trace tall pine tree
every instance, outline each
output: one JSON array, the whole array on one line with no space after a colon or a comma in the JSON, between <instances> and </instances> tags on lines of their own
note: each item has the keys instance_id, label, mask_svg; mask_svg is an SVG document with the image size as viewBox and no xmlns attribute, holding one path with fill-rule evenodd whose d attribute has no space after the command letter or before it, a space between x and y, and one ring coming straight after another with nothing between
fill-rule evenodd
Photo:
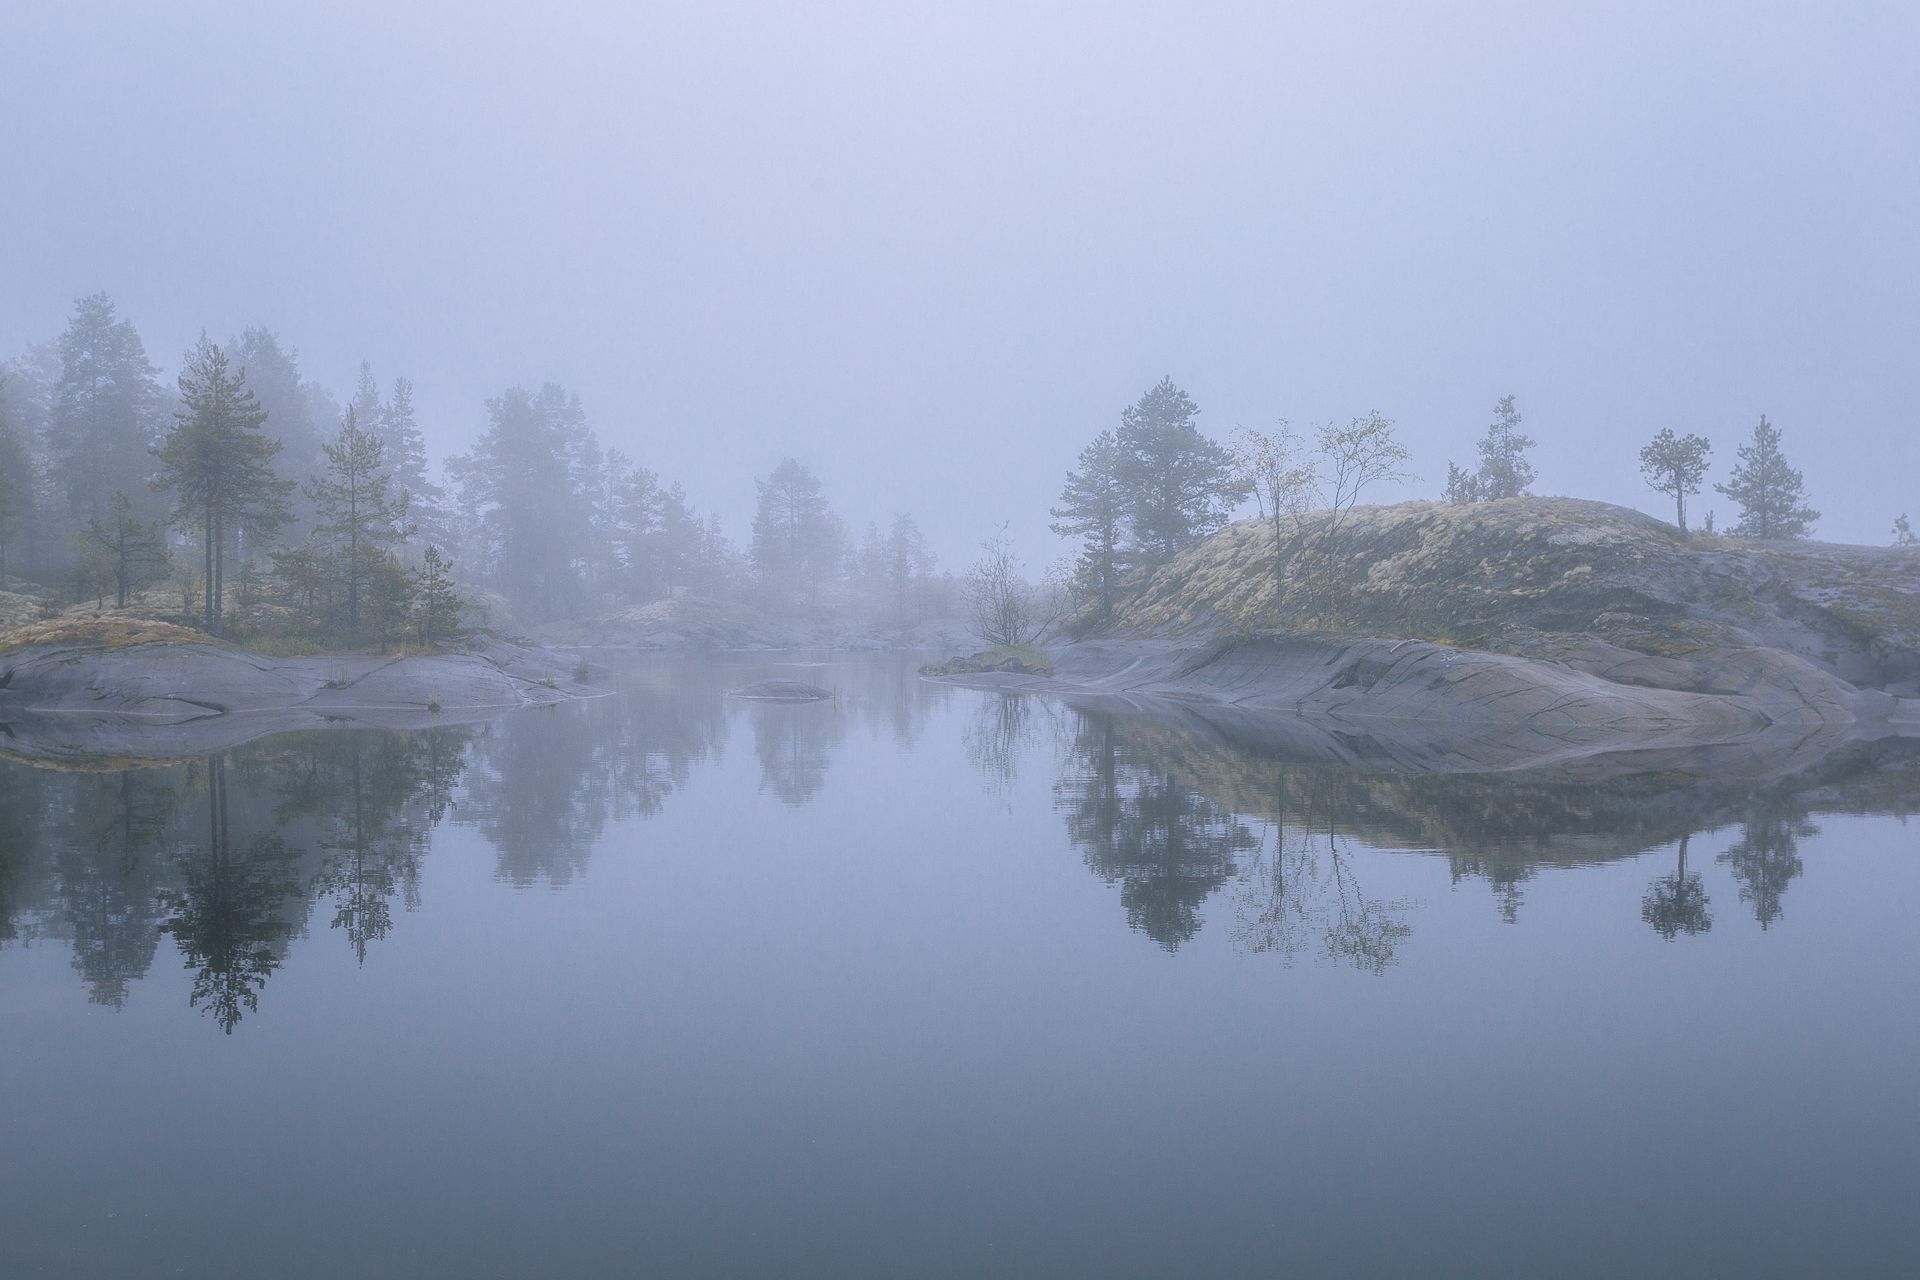
<instances>
[{"instance_id":1,"label":"tall pine tree","mask_svg":"<svg viewBox=\"0 0 1920 1280\"><path fill-rule=\"evenodd\" d=\"M292 481L278 479L272 466L280 445L262 431L266 416L239 370L232 368L225 353L203 335L198 345L187 353L179 380L181 404L173 427L159 451L162 474L158 485L174 494L176 523L200 534L204 561L206 630L217 635L221 629L224 563L229 537L242 534L268 535L287 520Z\"/></svg>"},{"instance_id":2,"label":"tall pine tree","mask_svg":"<svg viewBox=\"0 0 1920 1280\"><path fill-rule=\"evenodd\" d=\"M355 639L361 636L363 604L370 586L389 576L387 561L391 549L413 532L408 520L408 495L394 492L382 440L360 424L356 408L349 407L337 439L325 444L326 471L313 477L307 491L320 521L316 533L331 546L335 577L345 588L347 630Z\"/></svg>"},{"instance_id":3,"label":"tall pine tree","mask_svg":"<svg viewBox=\"0 0 1920 1280\"><path fill-rule=\"evenodd\" d=\"M1114 434L1110 431L1099 434L1078 456L1078 469L1069 473L1057 505L1051 509L1052 531L1061 536L1081 539L1082 548L1076 570L1080 583L1098 603L1102 619L1112 615L1123 569L1122 544L1126 533L1129 503L1122 477L1123 456Z\"/></svg>"},{"instance_id":4,"label":"tall pine tree","mask_svg":"<svg viewBox=\"0 0 1920 1280\"><path fill-rule=\"evenodd\" d=\"M431 479L424 436L416 421L413 383L407 377L396 377L382 410L377 432L384 446L385 458L395 489L408 497L411 518L421 539L442 542L449 534L444 490Z\"/></svg>"},{"instance_id":5,"label":"tall pine tree","mask_svg":"<svg viewBox=\"0 0 1920 1280\"><path fill-rule=\"evenodd\" d=\"M109 516L113 493L129 494L141 514L150 508L151 453L161 402L156 373L132 324L116 317L113 301L104 293L80 299L59 344L60 374L53 391L47 447L51 479L64 502L70 530Z\"/></svg>"},{"instance_id":6,"label":"tall pine tree","mask_svg":"<svg viewBox=\"0 0 1920 1280\"><path fill-rule=\"evenodd\" d=\"M6 379L0 377L0 590L4 590L8 571L8 554L32 520L33 498L33 465L26 432L12 412L8 400Z\"/></svg>"},{"instance_id":7,"label":"tall pine tree","mask_svg":"<svg viewBox=\"0 0 1920 1280\"><path fill-rule=\"evenodd\" d=\"M1224 448L1200 434L1194 422L1200 410L1189 395L1165 377L1125 411L1116 440L1120 455L1120 477L1129 499L1131 533L1141 561L1158 565L1218 529L1226 520L1233 485L1231 459Z\"/></svg>"},{"instance_id":8,"label":"tall pine tree","mask_svg":"<svg viewBox=\"0 0 1920 1280\"><path fill-rule=\"evenodd\" d=\"M590 553L589 495L575 489L580 438L590 435L578 397L549 382L535 392L514 386L488 402L489 425L470 454L449 459L449 472L459 485L463 514L473 540L468 554L478 558L488 576L515 605L538 617L555 617L579 598L579 565Z\"/></svg>"},{"instance_id":9,"label":"tall pine tree","mask_svg":"<svg viewBox=\"0 0 1920 1280\"><path fill-rule=\"evenodd\" d=\"M1741 519L1730 532L1740 536L1764 539L1798 539L1808 537L1820 514L1805 503L1802 473L1790 466L1780 448L1781 433L1762 415L1748 444L1738 446L1737 461L1728 483L1714 486L1717 491L1733 499L1742 509Z\"/></svg>"}]
</instances>

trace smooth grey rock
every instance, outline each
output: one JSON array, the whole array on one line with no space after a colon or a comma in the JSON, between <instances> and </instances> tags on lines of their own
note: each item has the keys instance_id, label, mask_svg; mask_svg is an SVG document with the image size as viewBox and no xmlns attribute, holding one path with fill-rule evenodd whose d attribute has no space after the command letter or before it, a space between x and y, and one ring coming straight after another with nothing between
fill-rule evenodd
<instances>
[{"instance_id":1,"label":"smooth grey rock","mask_svg":"<svg viewBox=\"0 0 1920 1280\"><path fill-rule=\"evenodd\" d=\"M1769 775L1790 760L1795 768L1847 741L1920 733L1920 703L1854 687L1795 655L1768 650L1705 652L1682 659L1653 658L1597 644L1556 662L1460 649L1423 641L1266 636L1236 642L1192 645L1163 641L1093 642L1057 651L1052 677L994 674L938 677L962 684L1055 694L1082 705L1168 716L1280 757L1424 771L1485 772L1567 765L1587 757L1672 754L1721 747L1732 760L1754 760L1756 776Z\"/></svg>"},{"instance_id":2,"label":"smooth grey rock","mask_svg":"<svg viewBox=\"0 0 1920 1280\"><path fill-rule=\"evenodd\" d=\"M206 643L155 643L110 650L60 645L32 647L0 655L0 745L17 756L48 759L87 756L175 757L220 750L270 733L337 723L401 728L482 719L516 708L549 704L600 693L567 677L570 664L561 654L494 641L474 652L398 658L367 655L274 659Z\"/></svg>"}]
</instances>

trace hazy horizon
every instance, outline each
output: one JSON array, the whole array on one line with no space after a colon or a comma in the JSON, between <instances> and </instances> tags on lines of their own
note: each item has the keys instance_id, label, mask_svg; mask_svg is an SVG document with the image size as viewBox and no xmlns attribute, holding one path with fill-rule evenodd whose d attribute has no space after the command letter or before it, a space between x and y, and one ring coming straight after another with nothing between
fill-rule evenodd
<instances>
[{"instance_id":1,"label":"hazy horizon","mask_svg":"<svg viewBox=\"0 0 1920 1280\"><path fill-rule=\"evenodd\" d=\"M1006 518L1034 568L1065 553L1045 515L1082 444L1164 374L1195 396L1208 433L1381 412L1400 423L1418 481L1379 499L1438 496L1449 458L1466 462L1498 396L1514 394L1538 444L1536 489L1668 512L1637 475L1637 448L1663 425L1711 438L1717 482L1762 412L1781 428L1828 540L1879 543L1913 499L1916 301L1920 13L1894 4L1806 14L1711 5L1573 18L1513 6L1247 9L1188 24L1176 8L902 10L572 6L562 15L489 8L329 6L327 13L29 3L10 6L0 110L6 189L0 360L57 335L79 295L108 291L170 378L191 339L265 324L300 351L304 374L347 394L363 357L384 380L410 375L436 459L468 445L503 386L554 380L579 393L600 439L663 474L743 538L757 476L788 454L810 463L852 528L910 509L950 568ZM1696 509L1732 513L1710 490Z\"/></svg>"}]
</instances>

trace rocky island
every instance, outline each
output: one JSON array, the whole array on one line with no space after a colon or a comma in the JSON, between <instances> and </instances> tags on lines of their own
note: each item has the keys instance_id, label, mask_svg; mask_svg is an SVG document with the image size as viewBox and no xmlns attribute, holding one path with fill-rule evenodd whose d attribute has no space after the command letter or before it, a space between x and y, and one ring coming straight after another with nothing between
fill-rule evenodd
<instances>
[{"instance_id":1,"label":"rocky island","mask_svg":"<svg viewBox=\"0 0 1920 1280\"><path fill-rule=\"evenodd\" d=\"M1475 504L1420 502L1353 510L1336 540L1318 538L1313 514L1279 528L1258 519L1233 523L1157 570L1106 621L1083 620L1082 637L1051 652L1052 674L984 671L939 676L972 684L1039 691L1194 720L1241 742L1352 763L1467 773L1526 768L1618 753L1739 747L1764 772L1813 757L1845 741L1920 734L1920 556L1905 550L1683 536L1676 528L1629 509L1593 501L1525 497Z\"/></svg>"}]
</instances>

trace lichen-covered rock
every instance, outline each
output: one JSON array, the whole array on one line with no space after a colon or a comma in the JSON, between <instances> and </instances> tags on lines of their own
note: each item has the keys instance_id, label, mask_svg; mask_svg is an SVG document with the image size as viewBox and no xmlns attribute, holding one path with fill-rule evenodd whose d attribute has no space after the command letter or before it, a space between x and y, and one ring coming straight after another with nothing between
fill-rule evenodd
<instances>
[{"instance_id":1,"label":"lichen-covered rock","mask_svg":"<svg viewBox=\"0 0 1920 1280\"><path fill-rule=\"evenodd\" d=\"M1557 657L1566 646L1595 642L1654 657L1762 647L1796 655L1855 685L1920 695L1920 554L1888 548L1839 546L1812 542L1762 543L1699 535L1684 539L1673 526L1628 508L1584 500L1526 497L1479 504L1411 503L1352 511L1340 536L1326 540L1323 512L1283 526L1281 572L1276 576L1272 527L1258 520L1234 523L1157 571L1121 610L1111 629L1117 634L1214 634L1282 628L1422 639L1536 657Z\"/></svg>"},{"instance_id":2,"label":"lichen-covered rock","mask_svg":"<svg viewBox=\"0 0 1920 1280\"><path fill-rule=\"evenodd\" d=\"M1023 646L1000 646L968 656L957 656L941 663L923 665L920 672L924 676L946 676L988 673L1004 673L1043 676L1052 674L1054 669L1051 660L1035 648Z\"/></svg>"}]
</instances>

